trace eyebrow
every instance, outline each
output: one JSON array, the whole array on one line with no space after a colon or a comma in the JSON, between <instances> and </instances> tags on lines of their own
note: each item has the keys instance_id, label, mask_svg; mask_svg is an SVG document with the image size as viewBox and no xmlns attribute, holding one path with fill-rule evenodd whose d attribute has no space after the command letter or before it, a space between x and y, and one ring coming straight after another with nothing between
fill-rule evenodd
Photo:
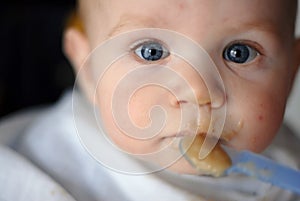
<instances>
[{"instance_id":1,"label":"eyebrow","mask_svg":"<svg viewBox=\"0 0 300 201\"><path fill-rule=\"evenodd\" d=\"M259 32L265 35L270 39L271 39L283 42L282 41L287 35L285 34L289 34L291 32L291 36L293 36L295 34L287 29L289 29L289 27L287 26L282 27L284 28L278 28L274 22L265 23L257 22L259 23L251 22L247 22L241 24L233 28L238 32Z\"/></svg>"},{"instance_id":2,"label":"eyebrow","mask_svg":"<svg viewBox=\"0 0 300 201\"><path fill-rule=\"evenodd\" d=\"M250 22L246 22L248 23L243 23L237 26L237 30L242 28L244 30L259 30L265 32L270 32L279 31L274 28L275 27L277 26L273 26L269 23L262 23Z\"/></svg>"},{"instance_id":3,"label":"eyebrow","mask_svg":"<svg viewBox=\"0 0 300 201\"><path fill-rule=\"evenodd\" d=\"M148 19L144 19L139 16L127 15L122 15L119 21L112 29L107 36L112 37L123 31L129 25L133 27L140 28L152 27L154 28L155 21L156 20L147 18ZM143 24L145 26L140 26ZM142 19L137 19L137 18L141 18Z\"/></svg>"}]
</instances>

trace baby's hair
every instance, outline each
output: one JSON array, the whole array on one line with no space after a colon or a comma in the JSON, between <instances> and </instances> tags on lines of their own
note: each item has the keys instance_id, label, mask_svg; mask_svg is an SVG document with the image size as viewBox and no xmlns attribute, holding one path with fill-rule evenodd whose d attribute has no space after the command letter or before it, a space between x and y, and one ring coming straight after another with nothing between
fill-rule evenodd
<instances>
[{"instance_id":1,"label":"baby's hair","mask_svg":"<svg viewBox=\"0 0 300 201\"><path fill-rule=\"evenodd\" d=\"M84 30L84 29L81 19L79 18L77 10L73 10L69 15L66 21L65 29L66 27L66 29L70 28L74 28L78 30L82 33L86 32Z\"/></svg>"}]
</instances>

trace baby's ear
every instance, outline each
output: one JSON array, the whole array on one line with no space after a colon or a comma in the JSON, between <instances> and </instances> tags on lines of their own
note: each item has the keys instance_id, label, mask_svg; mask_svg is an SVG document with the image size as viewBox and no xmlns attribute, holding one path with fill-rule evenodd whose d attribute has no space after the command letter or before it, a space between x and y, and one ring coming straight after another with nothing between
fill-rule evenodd
<instances>
[{"instance_id":1,"label":"baby's ear","mask_svg":"<svg viewBox=\"0 0 300 201\"><path fill-rule=\"evenodd\" d=\"M83 63L88 55L90 51L90 49L88 41L85 35L79 30L76 28L70 27L65 31L63 41L63 49L66 56L76 72L78 72Z\"/></svg>"},{"instance_id":2,"label":"baby's ear","mask_svg":"<svg viewBox=\"0 0 300 201\"><path fill-rule=\"evenodd\" d=\"M90 71L81 69L90 52L90 48L88 40L86 36L82 31L78 29L73 27L68 27L64 34L63 43L63 45L64 53L69 60L72 65L76 75L76 80L78 80L79 86L86 96L91 103L94 104L94 102L92 98L93 88L93 83L91 78Z\"/></svg>"}]
</instances>

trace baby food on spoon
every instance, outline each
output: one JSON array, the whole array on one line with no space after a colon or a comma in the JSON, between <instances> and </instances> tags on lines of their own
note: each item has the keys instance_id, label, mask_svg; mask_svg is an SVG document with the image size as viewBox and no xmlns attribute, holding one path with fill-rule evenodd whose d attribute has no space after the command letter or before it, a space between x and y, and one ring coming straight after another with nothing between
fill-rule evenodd
<instances>
[{"instance_id":1,"label":"baby food on spoon","mask_svg":"<svg viewBox=\"0 0 300 201\"><path fill-rule=\"evenodd\" d=\"M221 176L224 172L224 171L230 167L232 163L230 158L226 152L224 151L219 142L216 145L212 150L205 158L201 159L200 159L199 155L200 151L205 139L205 135L203 134L199 134L194 138L186 138L181 141L181 148L182 152L185 152L184 155L187 160L195 167L199 174L203 175L207 175L217 177Z\"/></svg>"}]
</instances>

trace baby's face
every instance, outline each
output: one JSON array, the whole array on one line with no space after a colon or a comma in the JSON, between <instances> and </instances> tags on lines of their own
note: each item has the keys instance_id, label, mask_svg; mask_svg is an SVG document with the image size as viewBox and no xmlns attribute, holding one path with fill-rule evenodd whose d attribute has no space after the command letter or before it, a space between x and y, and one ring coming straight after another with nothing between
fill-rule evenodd
<instances>
[{"instance_id":1,"label":"baby's face","mask_svg":"<svg viewBox=\"0 0 300 201\"><path fill-rule=\"evenodd\" d=\"M207 52L214 62L222 78L225 88L225 93L222 97L219 106L214 107L204 82L194 70L185 62L172 55L162 40L158 42L153 36L142 36L145 40L141 42L133 37L129 56L113 64L102 79L98 88L102 92L97 95L97 103L102 115L105 127L111 137L118 146L132 153L146 153L157 150L174 138L179 127L178 115L184 104L188 104L191 100L188 93L179 100L169 91L156 85L142 87L132 95L128 105L129 116L137 127L147 127L152 122L149 113L154 105L161 105L167 113L165 126L158 135L148 140L140 140L130 137L116 126L112 113L111 103L115 88L120 80L135 66L149 64L167 65L184 78L192 89L197 100L196 104L203 116L208 118L200 122L198 133L206 133L209 121L207 114L225 105L227 109L224 131L221 137L222 142L237 149L248 149L254 151L262 151L271 141L281 124L288 95L296 69L295 43L293 33L293 23L288 4L284 4L281 0L229 0L223 1L191 0L187 1L175 0L156 0L152 1L138 0L123 1L117 0L104 1L100 6L91 6L88 17L85 19L86 31L91 48L95 48L100 43L109 38L118 34L143 28L156 28L172 30L184 35L201 45ZM179 161L177 165L185 166L184 161Z\"/></svg>"}]
</instances>

